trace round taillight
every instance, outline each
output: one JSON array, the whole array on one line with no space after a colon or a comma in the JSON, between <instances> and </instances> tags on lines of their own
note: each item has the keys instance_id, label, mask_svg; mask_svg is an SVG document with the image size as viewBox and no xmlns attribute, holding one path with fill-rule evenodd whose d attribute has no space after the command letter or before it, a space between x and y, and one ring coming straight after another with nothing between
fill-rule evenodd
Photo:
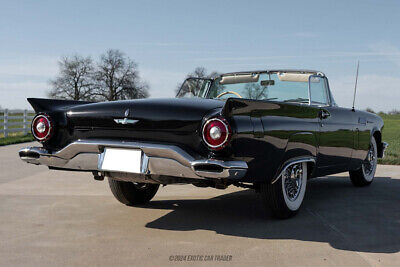
<instances>
[{"instance_id":1,"label":"round taillight","mask_svg":"<svg viewBox=\"0 0 400 267\"><path fill-rule=\"evenodd\" d=\"M33 135L35 139L41 142L48 140L51 136L53 130L52 123L49 116L45 114L40 114L36 116L35 116L32 122L31 126L31 130Z\"/></svg>"},{"instance_id":2,"label":"round taillight","mask_svg":"<svg viewBox=\"0 0 400 267\"><path fill-rule=\"evenodd\" d=\"M204 124L203 129L203 139L205 143L206 143L208 147L214 150L218 150L223 148L227 145L231 135L231 130L229 125L225 119L223 118L217 117L219 118L213 118L209 120Z\"/></svg>"}]
</instances>

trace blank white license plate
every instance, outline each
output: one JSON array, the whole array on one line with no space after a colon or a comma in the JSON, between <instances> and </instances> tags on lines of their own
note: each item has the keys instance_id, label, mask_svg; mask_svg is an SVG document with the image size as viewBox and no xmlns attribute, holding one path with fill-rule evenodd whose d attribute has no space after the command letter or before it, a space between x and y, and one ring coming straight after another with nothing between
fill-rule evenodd
<instances>
[{"instance_id":1,"label":"blank white license plate","mask_svg":"<svg viewBox=\"0 0 400 267\"><path fill-rule=\"evenodd\" d=\"M141 169L142 151L140 150L131 149L111 148L105 148L99 159L99 169L106 171L113 171L135 173L141 173Z\"/></svg>"}]
</instances>

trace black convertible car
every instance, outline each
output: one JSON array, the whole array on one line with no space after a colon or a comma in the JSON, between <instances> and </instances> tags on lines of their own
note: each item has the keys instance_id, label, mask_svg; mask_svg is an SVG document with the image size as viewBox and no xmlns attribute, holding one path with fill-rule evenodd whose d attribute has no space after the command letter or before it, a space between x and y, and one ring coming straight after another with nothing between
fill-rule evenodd
<instances>
[{"instance_id":1,"label":"black convertible car","mask_svg":"<svg viewBox=\"0 0 400 267\"><path fill-rule=\"evenodd\" d=\"M294 215L300 208L306 191L307 179L347 171L354 186L368 186L373 180L377 165L377 158L382 157L387 144L382 141L383 120L374 114L336 106L326 77L322 72L305 70L273 70L230 73L224 74L214 79L188 78L174 99L148 99L95 103L77 101L38 99L27 99L37 113L32 123L32 132L37 141L42 143L43 147L26 147L19 152L21 159L29 163L46 165L51 169L93 172L95 179L101 180L107 177L114 196L121 202L128 205L144 204L152 199L160 185L182 183L203 187L212 187L223 189L231 185L255 189L277 217L286 218Z\"/></svg>"}]
</instances>

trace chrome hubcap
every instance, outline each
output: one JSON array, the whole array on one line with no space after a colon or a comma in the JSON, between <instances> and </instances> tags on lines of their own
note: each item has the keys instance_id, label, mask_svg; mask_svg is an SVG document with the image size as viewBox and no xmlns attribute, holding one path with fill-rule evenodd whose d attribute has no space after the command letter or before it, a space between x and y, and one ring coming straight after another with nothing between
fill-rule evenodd
<instances>
[{"instance_id":1,"label":"chrome hubcap","mask_svg":"<svg viewBox=\"0 0 400 267\"><path fill-rule=\"evenodd\" d=\"M375 159L376 161L374 146L371 145L371 146L368 152L367 157L365 160L363 164L364 173L368 176L373 172L375 164Z\"/></svg>"},{"instance_id":2,"label":"chrome hubcap","mask_svg":"<svg viewBox=\"0 0 400 267\"><path fill-rule=\"evenodd\" d=\"M301 189L302 183L302 179L303 173L302 164L300 163L301 164L296 164L292 166L287 169L284 175L284 185L285 191L287 196L290 201L295 201L299 195Z\"/></svg>"}]
</instances>

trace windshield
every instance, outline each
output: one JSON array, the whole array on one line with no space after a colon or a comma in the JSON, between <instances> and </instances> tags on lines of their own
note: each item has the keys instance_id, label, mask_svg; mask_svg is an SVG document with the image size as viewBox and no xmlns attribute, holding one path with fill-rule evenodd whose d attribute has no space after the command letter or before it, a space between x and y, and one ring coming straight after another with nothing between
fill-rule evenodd
<instances>
[{"instance_id":1,"label":"windshield","mask_svg":"<svg viewBox=\"0 0 400 267\"><path fill-rule=\"evenodd\" d=\"M325 77L311 74L312 73L290 72L274 72L270 73L258 73L240 74L224 75L215 79L214 81L205 79L194 78L190 78L185 81L176 97L195 97L216 99L241 98L256 100L267 100L283 102L291 102L308 104L309 103L317 105L327 105L329 97L328 83Z\"/></svg>"},{"instance_id":2,"label":"windshield","mask_svg":"<svg viewBox=\"0 0 400 267\"><path fill-rule=\"evenodd\" d=\"M260 73L257 81L240 83L225 84L221 81L222 77L215 80L210 89L208 97L211 98L219 98L223 99L237 96L239 97L258 100L295 101L308 103L309 99L308 92L308 77L302 81L290 81L284 78L284 75L276 73Z\"/></svg>"}]
</instances>

